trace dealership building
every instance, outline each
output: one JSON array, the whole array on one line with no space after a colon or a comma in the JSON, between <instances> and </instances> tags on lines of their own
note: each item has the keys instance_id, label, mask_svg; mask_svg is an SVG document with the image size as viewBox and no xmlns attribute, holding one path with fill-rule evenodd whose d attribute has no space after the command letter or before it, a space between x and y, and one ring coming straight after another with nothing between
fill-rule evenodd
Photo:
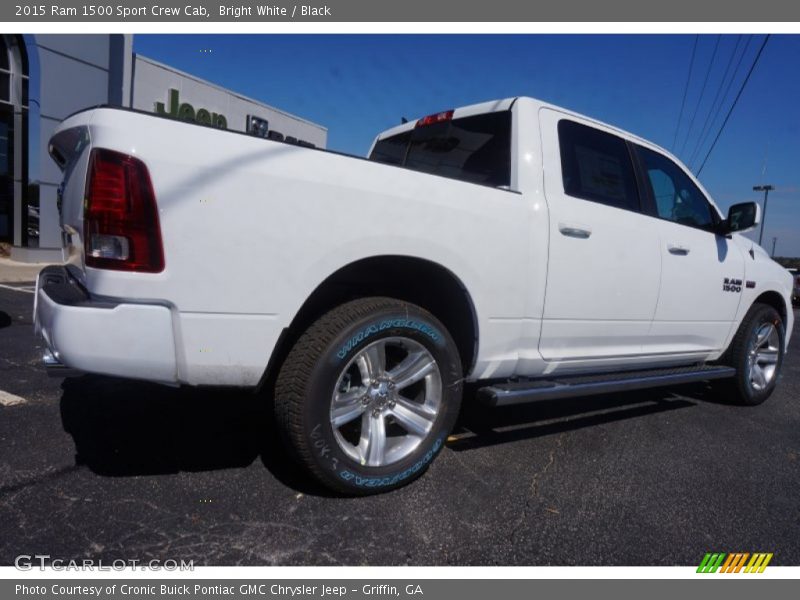
<instances>
[{"instance_id":1,"label":"dealership building","mask_svg":"<svg viewBox=\"0 0 800 600\"><path fill-rule=\"evenodd\" d=\"M284 111L134 53L132 35L0 35L0 242L11 243L11 259L27 262L61 261L61 241L57 197L61 174L48 154L48 141L59 122L72 113L91 106L107 105L131 108L216 127L325 148L327 140L326 128Z\"/></svg>"}]
</instances>

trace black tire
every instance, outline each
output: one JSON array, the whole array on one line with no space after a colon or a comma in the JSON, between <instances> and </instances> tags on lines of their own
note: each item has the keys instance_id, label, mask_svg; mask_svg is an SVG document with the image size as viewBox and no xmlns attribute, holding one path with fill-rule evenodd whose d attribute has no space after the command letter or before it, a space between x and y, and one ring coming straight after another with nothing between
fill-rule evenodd
<instances>
[{"instance_id":1,"label":"black tire","mask_svg":"<svg viewBox=\"0 0 800 600\"><path fill-rule=\"evenodd\" d=\"M315 478L329 489L349 495L366 495L388 491L410 483L424 472L441 449L458 416L463 389L460 357L455 343L441 322L421 307L391 298L371 297L342 304L321 317L303 333L289 353L280 370L275 384L275 404L276 424L296 460ZM398 370L389 368L391 354L397 354L401 363L404 344L415 350L415 356L423 356L426 364L435 361L435 374L408 385L419 385L423 391L417 395L438 403L434 416L428 416L429 433L417 433L418 442L408 429L405 440L399 440L403 429L394 415L394 403L388 408L384 403L387 394L399 394L399 390L374 390L378 376L363 382L360 375L364 358L373 348L382 347L386 378ZM362 437L365 428L374 427L369 415L381 421L380 434L387 442L380 448L398 448L398 442L407 445L405 457L399 452L383 464L376 461L372 467L364 462L373 460L369 444ZM368 407L348 425L333 426L331 415L335 392L341 396L358 395L360 401L346 406ZM343 432L346 427L361 428L356 438L365 447L351 448ZM399 404L408 398L395 395L394 400ZM438 396L428 391L439 389L435 383L442 384ZM361 451L361 463L351 455ZM381 378L381 386L392 385ZM412 359L411 350L405 358Z\"/></svg>"},{"instance_id":2,"label":"black tire","mask_svg":"<svg viewBox=\"0 0 800 600\"><path fill-rule=\"evenodd\" d=\"M737 373L733 378L719 381L714 384L719 398L735 404L753 406L763 403L772 393L779 377L785 351L785 326L780 314L770 305L755 303L750 309L743 320L728 349L719 362L735 368ZM773 376L761 390L751 378L751 356L759 329L768 324L773 325L777 331L778 345L777 359Z\"/></svg>"}]
</instances>

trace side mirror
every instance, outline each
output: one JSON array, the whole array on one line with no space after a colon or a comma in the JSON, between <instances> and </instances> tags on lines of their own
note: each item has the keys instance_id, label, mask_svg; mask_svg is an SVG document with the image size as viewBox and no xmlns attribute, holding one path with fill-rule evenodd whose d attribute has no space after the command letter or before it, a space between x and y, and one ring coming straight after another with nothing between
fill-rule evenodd
<instances>
[{"instance_id":1,"label":"side mirror","mask_svg":"<svg viewBox=\"0 0 800 600\"><path fill-rule=\"evenodd\" d=\"M736 232L744 232L752 229L759 225L761 220L761 210L759 205L755 202L745 202L731 206L728 212L728 217L724 222L720 224L721 234L725 235Z\"/></svg>"}]
</instances>

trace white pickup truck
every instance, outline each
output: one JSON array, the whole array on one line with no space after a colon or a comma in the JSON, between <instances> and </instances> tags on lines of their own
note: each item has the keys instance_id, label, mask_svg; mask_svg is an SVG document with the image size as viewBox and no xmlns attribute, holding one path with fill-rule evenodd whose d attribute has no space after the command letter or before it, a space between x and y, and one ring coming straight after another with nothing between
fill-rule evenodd
<instances>
[{"instance_id":1,"label":"white pickup truck","mask_svg":"<svg viewBox=\"0 0 800 600\"><path fill-rule=\"evenodd\" d=\"M242 386L265 390L291 455L319 481L340 492L365 495L398 487L420 475L442 448L459 412L464 382L480 382L474 399L496 406L707 380L733 403L760 404L773 392L793 325L791 275L741 232L756 226L761 215L755 202L734 205L725 218L690 172L666 151L629 133L531 98L512 98L445 111L390 129L377 137L367 159L244 135L123 109L95 108L66 118L51 140L51 155L65 173L59 196L66 264L45 268L37 283L35 322L49 349L44 358L49 367L185 385Z\"/></svg>"}]
</instances>

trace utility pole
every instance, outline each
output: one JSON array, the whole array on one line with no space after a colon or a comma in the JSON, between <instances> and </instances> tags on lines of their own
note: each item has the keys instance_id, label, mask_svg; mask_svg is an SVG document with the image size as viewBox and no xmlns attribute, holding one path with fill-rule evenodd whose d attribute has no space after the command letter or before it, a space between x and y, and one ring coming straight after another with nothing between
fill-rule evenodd
<instances>
[{"instance_id":1,"label":"utility pole","mask_svg":"<svg viewBox=\"0 0 800 600\"><path fill-rule=\"evenodd\" d=\"M774 258L775 256L775 250L778 237L773 237L772 242L772 250L771 257Z\"/></svg>"},{"instance_id":2,"label":"utility pole","mask_svg":"<svg viewBox=\"0 0 800 600\"><path fill-rule=\"evenodd\" d=\"M753 187L753 191L764 191L764 201L762 218L760 231L759 238L759 245L761 245L763 236L764 228L764 224L766 219L767 207L768 196L769 192L775 189L773 185L758 185Z\"/></svg>"}]
</instances>

